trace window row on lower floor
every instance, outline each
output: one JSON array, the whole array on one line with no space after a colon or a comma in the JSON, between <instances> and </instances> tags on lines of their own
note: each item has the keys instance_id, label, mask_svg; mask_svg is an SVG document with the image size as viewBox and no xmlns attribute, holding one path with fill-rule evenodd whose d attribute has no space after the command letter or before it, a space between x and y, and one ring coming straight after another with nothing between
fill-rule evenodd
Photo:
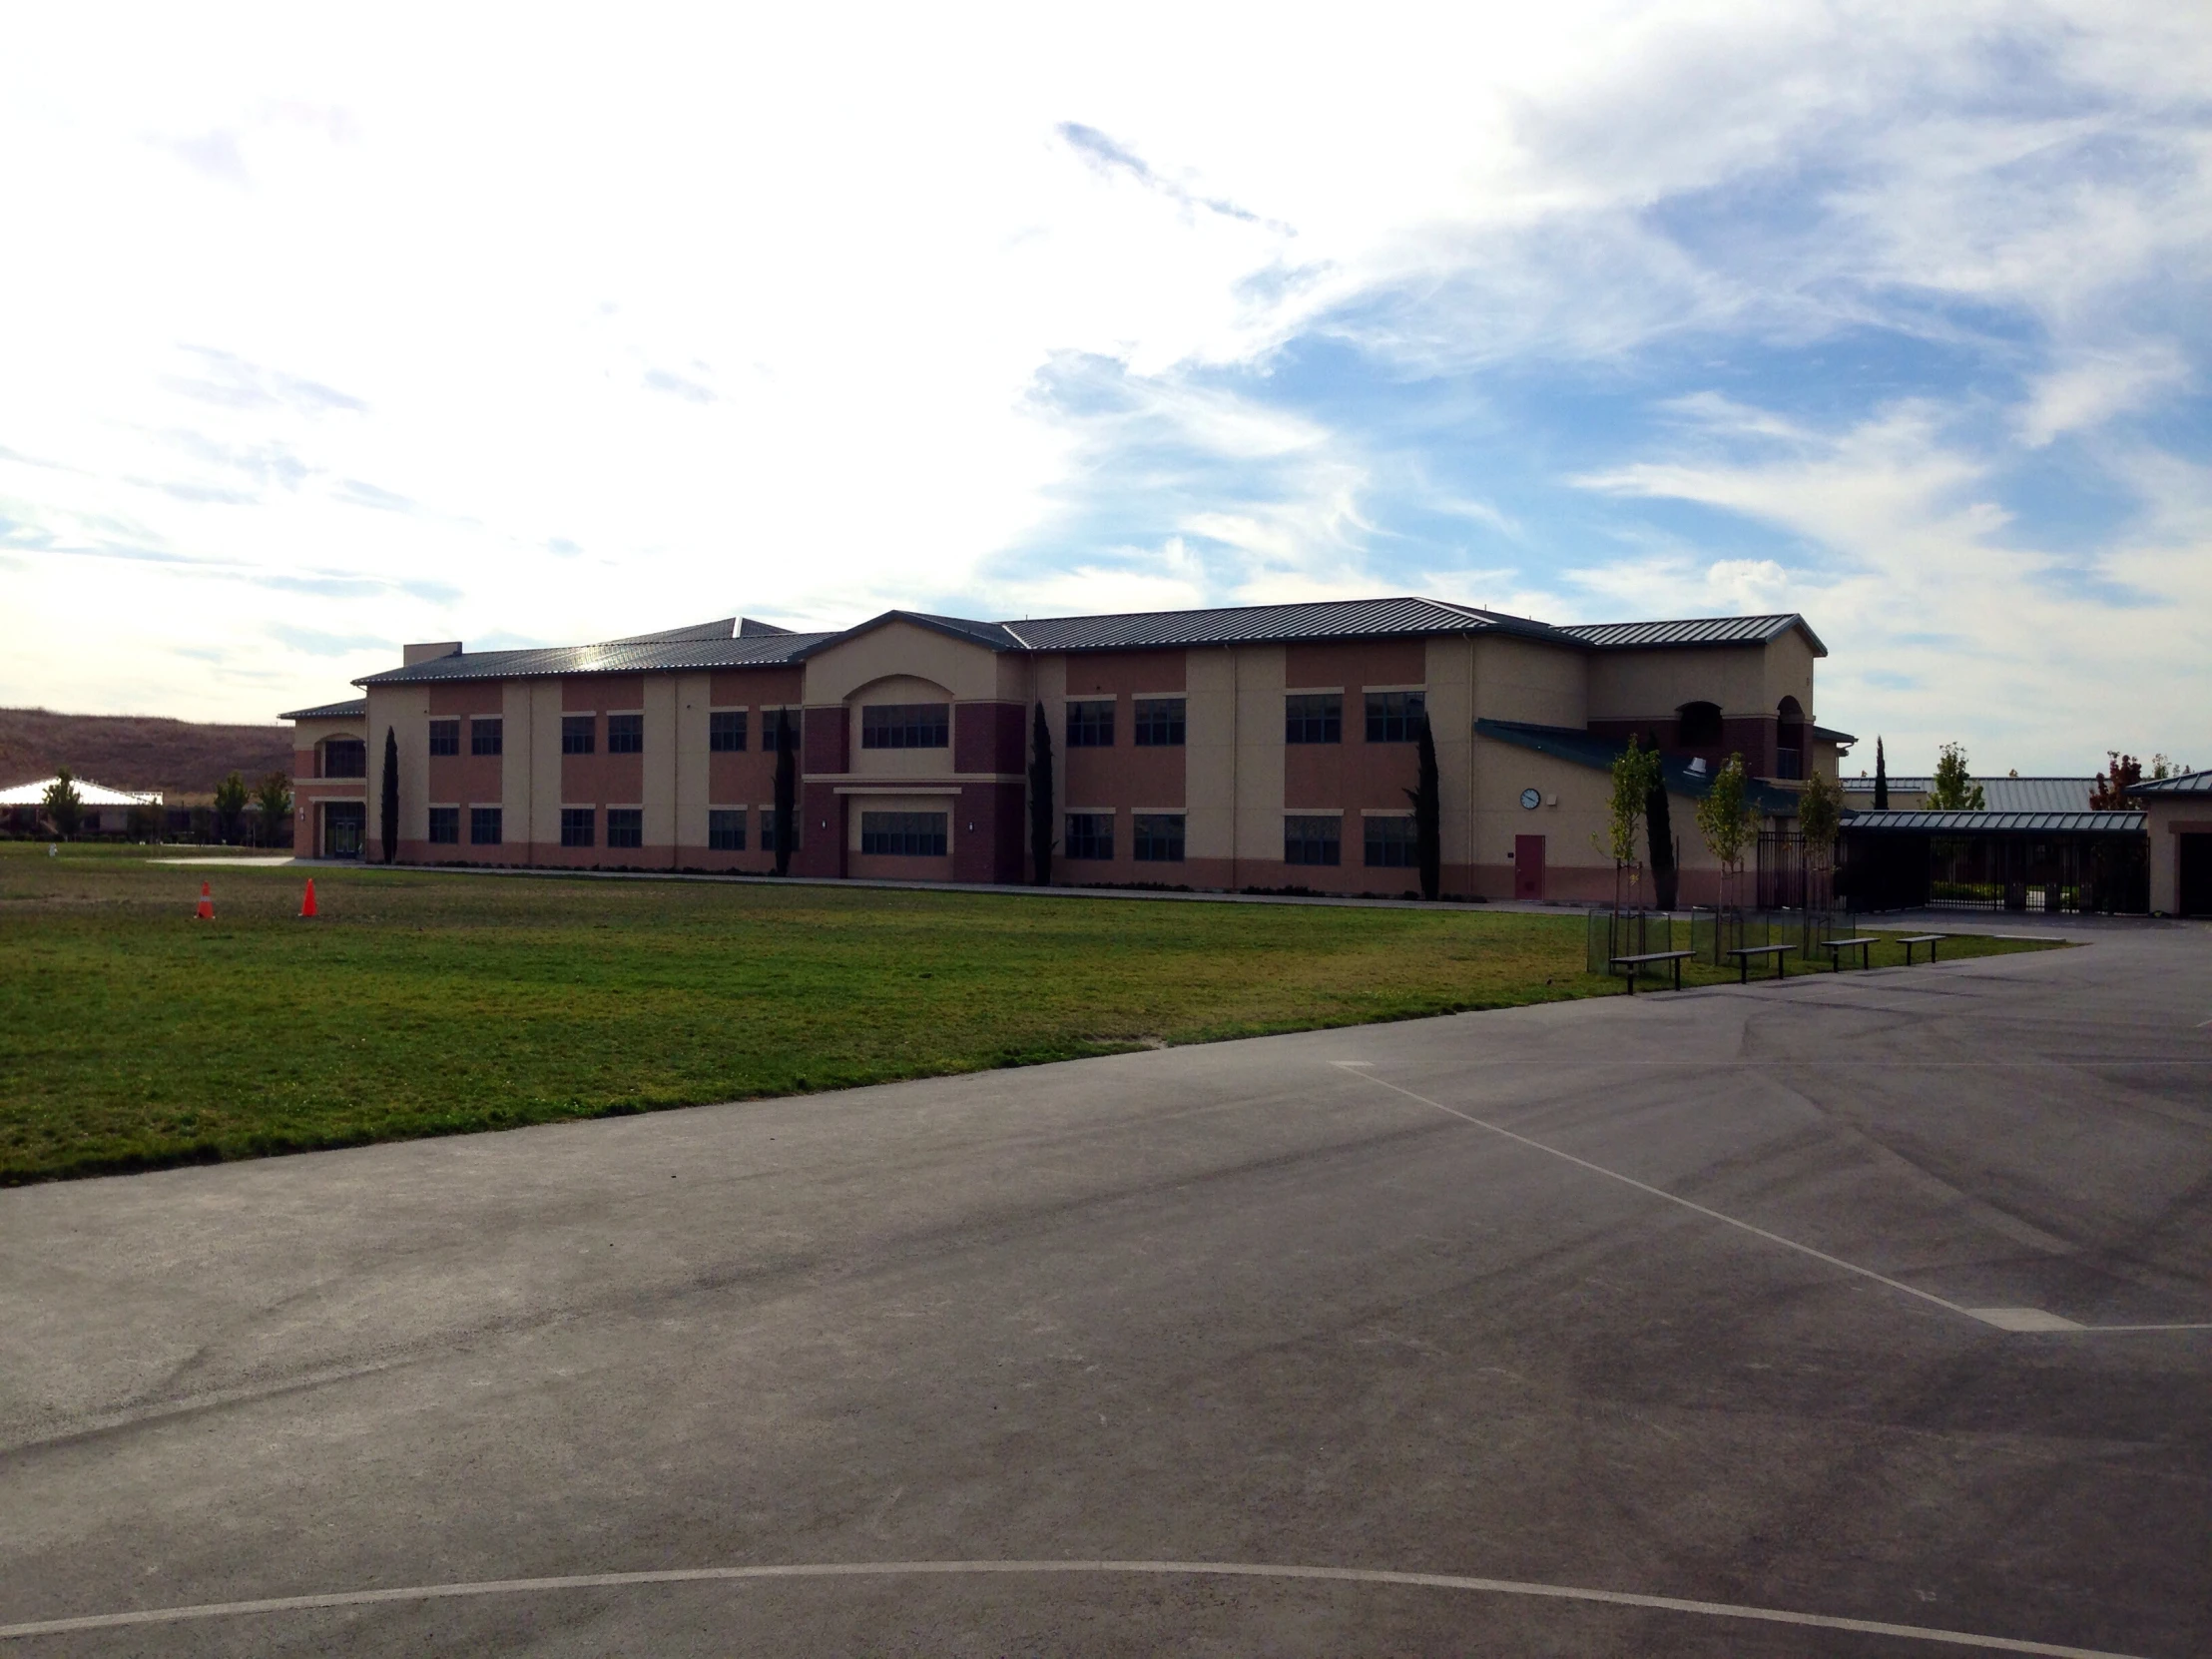
<instances>
[{"instance_id":1,"label":"window row on lower floor","mask_svg":"<svg viewBox=\"0 0 2212 1659\"><path fill-rule=\"evenodd\" d=\"M593 808L562 808L560 816L560 844L566 847L592 847L602 844L610 848L634 848L643 846L643 809L615 808L602 810ZM708 813L708 845L710 849L745 851L749 845L747 809L714 809ZM495 807L467 808L470 845L498 845L503 843L503 811ZM428 811L428 840L433 844L459 844L461 839L461 807L431 807ZM774 811L764 808L760 813L759 846L762 851L775 850ZM791 839L794 851L800 845L796 814Z\"/></svg>"},{"instance_id":2,"label":"window row on lower floor","mask_svg":"<svg viewBox=\"0 0 2212 1659\"><path fill-rule=\"evenodd\" d=\"M1284 821L1284 861L1292 865L1341 865L1344 821L1339 815L1287 816ZM1418 863L1417 830L1410 814L1363 818L1364 861L1368 867L1408 868ZM1185 854L1185 815L1132 814L1131 854L1136 861L1183 861ZM1065 816L1064 856L1071 860L1110 860L1116 857L1116 815L1111 813L1076 813Z\"/></svg>"},{"instance_id":3,"label":"window row on lower floor","mask_svg":"<svg viewBox=\"0 0 2212 1659\"><path fill-rule=\"evenodd\" d=\"M495 807L473 807L469 809L469 843L476 845L497 845L503 842L503 811ZM457 807L431 807L428 812L428 839L433 844L459 844L461 837L461 809Z\"/></svg>"}]
</instances>

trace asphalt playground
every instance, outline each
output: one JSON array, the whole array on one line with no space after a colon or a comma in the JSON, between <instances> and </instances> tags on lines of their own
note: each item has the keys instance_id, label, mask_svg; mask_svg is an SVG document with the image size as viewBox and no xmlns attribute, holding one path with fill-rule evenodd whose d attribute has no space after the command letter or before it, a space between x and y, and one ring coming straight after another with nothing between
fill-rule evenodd
<instances>
[{"instance_id":1,"label":"asphalt playground","mask_svg":"<svg viewBox=\"0 0 2212 1659\"><path fill-rule=\"evenodd\" d=\"M0 1659L123 1654L1094 1654L1896 1655L1995 1651L2186 1658L2212 1649L2212 928L2153 924L2082 930L2080 948L1311 1033L823 1095L0 1192Z\"/></svg>"}]
</instances>

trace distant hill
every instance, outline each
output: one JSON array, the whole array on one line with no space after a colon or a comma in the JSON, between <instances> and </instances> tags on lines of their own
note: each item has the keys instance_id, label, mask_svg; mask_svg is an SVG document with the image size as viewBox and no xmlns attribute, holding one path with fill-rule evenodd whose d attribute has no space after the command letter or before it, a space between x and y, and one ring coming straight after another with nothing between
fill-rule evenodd
<instances>
[{"instance_id":1,"label":"distant hill","mask_svg":"<svg viewBox=\"0 0 2212 1659\"><path fill-rule=\"evenodd\" d=\"M252 783L274 770L289 774L293 760L291 728L283 726L204 724L157 717L70 715L39 709L0 709L0 788L44 779L66 764L74 774L120 790L161 791L169 797L210 795L224 776L236 769Z\"/></svg>"}]
</instances>

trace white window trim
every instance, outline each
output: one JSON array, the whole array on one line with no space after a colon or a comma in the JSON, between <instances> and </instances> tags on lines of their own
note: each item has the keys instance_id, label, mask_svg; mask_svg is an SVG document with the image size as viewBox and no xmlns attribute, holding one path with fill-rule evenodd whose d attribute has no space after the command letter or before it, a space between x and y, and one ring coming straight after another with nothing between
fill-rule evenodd
<instances>
[{"instance_id":1,"label":"white window trim","mask_svg":"<svg viewBox=\"0 0 2212 1659\"><path fill-rule=\"evenodd\" d=\"M1415 816L1410 809L1361 809L1360 816L1364 819L1372 818L1408 820Z\"/></svg>"},{"instance_id":2,"label":"white window trim","mask_svg":"<svg viewBox=\"0 0 2212 1659\"><path fill-rule=\"evenodd\" d=\"M1428 687L1424 684L1409 684L1407 685L1368 685L1361 688L1364 693L1427 693Z\"/></svg>"},{"instance_id":3,"label":"white window trim","mask_svg":"<svg viewBox=\"0 0 2212 1659\"><path fill-rule=\"evenodd\" d=\"M1288 807L1282 808L1282 815L1286 818L1297 817L1304 818L1327 817L1343 818L1346 814L1346 809L1321 807L1311 808Z\"/></svg>"},{"instance_id":4,"label":"white window trim","mask_svg":"<svg viewBox=\"0 0 2212 1659\"><path fill-rule=\"evenodd\" d=\"M1174 807L1136 807L1129 810L1132 816L1148 816L1189 817L1190 808L1183 806Z\"/></svg>"},{"instance_id":5,"label":"white window trim","mask_svg":"<svg viewBox=\"0 0 2212 1659\"><path fill-rule=\"evenodd\" d=\"M647 712L643 707L631 709L610 709L604 712L611 716L636 715L642 716Z\"/></svg>"},{"instance_id":6,"label":"white window trim","mask_svg":"<svg viewBox=\"0 0 2212 1659\"><path fill-rule=\"evenodd\" d=\"M1319 687L1285 687L1284 696L1335 695L1345 695L1346 688L1342 686L1323 686Z\"/></svg>"},{"instance_id":7,"label":"white window trim","mask_svg":"<svg viewBox=\"0 0 2212 1659\"><path fill-rule=\"evenodd\" d=\"M1063 813L1068 816L1079 816L1094 817L1101 816L1112 817L1116 816L1116 809L1108 807L1086 807L1068 806L1063 808Z\"/></svg>"}]
</instances>

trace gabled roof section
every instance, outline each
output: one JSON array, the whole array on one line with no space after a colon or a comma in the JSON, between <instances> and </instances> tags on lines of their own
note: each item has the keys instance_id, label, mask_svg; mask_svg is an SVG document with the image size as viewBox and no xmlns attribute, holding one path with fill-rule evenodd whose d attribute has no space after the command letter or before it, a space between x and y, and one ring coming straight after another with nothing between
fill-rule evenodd
<instances>
[{"instance_id":1,"label":"gabled roof section","mask_svg":"<svg viewBox=\"0 0 2212 1659\"><path fill-rule=\"evenodd\" d=\"M354 719L366 717L366 698L357 698L324 705L281 713L276 718L288 721Z\"/></svg>"},{"instance_id":2,"label":"gabled roof section","mask_svg":"<svg viewBox=\"0 0 2212 1659\"><path fill-rule=\"evenodd\" d=\"M738 620L737 637L742 638L788 636L795 631L752 618L742 617Z\"/></svg>"},{"instance_id":3,"label":"gabled roof section","mask_svg":"<svg viewBox=\"0 0 2212 1659\"><path fill-rule=\"evenodd\" d=\"M999 625L1031 651L1060 651L1182 647L1478 633L1494 630L1528 634L1569 643L1562 631L1532 620L1416 597L1307 602L1280 605L1023 620Z\"/></svg>"},{"instance_id":4,"label":"gabled roof section","mask_svg":"<svg viewBox=\"0 0 2212 1659\"><path fill-rule=\"evenodd\" d=\"M817 636L797 657L804 658L835 644L858 637L894 623L904 623L942 634L995 651L1019 651L1023 643L1001 624L894 609L880 614L839 633Z\"/></svg>"},{"instance_id":5,"label":"gabled roof section","mask_svg":"<svg viewBox=\"0 0 2212 1659\"><path fill-rule=\"evenodd\" d=\"M1560 728L1479 718L1473 725L1476 734L1585 767L1608 772L1627 745L1599 737L1579 728ZM1662 756L1662 779L1670 794L1699 800L1711 792L1712 774L1691 771L1686 761ZM1800 800L1795 792L1748 780L1745 797L1757 811L1783 817L1796 817Z\"/></svg>"},{"instance_id":6,"label":"gabled roof section","mask_svg":"<svg viewBox=\"0 0 2212 1659\"><path fill-rule=\"evenodd\" d=\"M2212 796L2212 771L2197 771L2160 780L2144 782L2130 786L2128 792L2130 797L2150 795L2162 797L2195 796Z\"/></svg>"},{"instance_id":7,"label":"gabled roof section","mask_svg":"<svg viewBox=\"0 0 2212 1659\"><path fill-rule=\"evenodd\" d=\"M1569 625L1558 630L1600 649L1753 645L1769 643L1795 628L1802 633L1816 656L1827 657L1827 648L1798 612L1766 615L1725 617L1664 621Z\"/></svg>"},{"instance_id":8,"label":"gabled roof section","mask_svg":"<svg viewBox=\"0 0 2212 1659\"><path fill-rule=\"evenodd\" d=\"M1850 832L1931 832L1950 834L1997 833L2140 833L2147 820L2142 812L2085 812L1899 811L1846 813L1841 828Z\"/></svg>"}]
</instances>

